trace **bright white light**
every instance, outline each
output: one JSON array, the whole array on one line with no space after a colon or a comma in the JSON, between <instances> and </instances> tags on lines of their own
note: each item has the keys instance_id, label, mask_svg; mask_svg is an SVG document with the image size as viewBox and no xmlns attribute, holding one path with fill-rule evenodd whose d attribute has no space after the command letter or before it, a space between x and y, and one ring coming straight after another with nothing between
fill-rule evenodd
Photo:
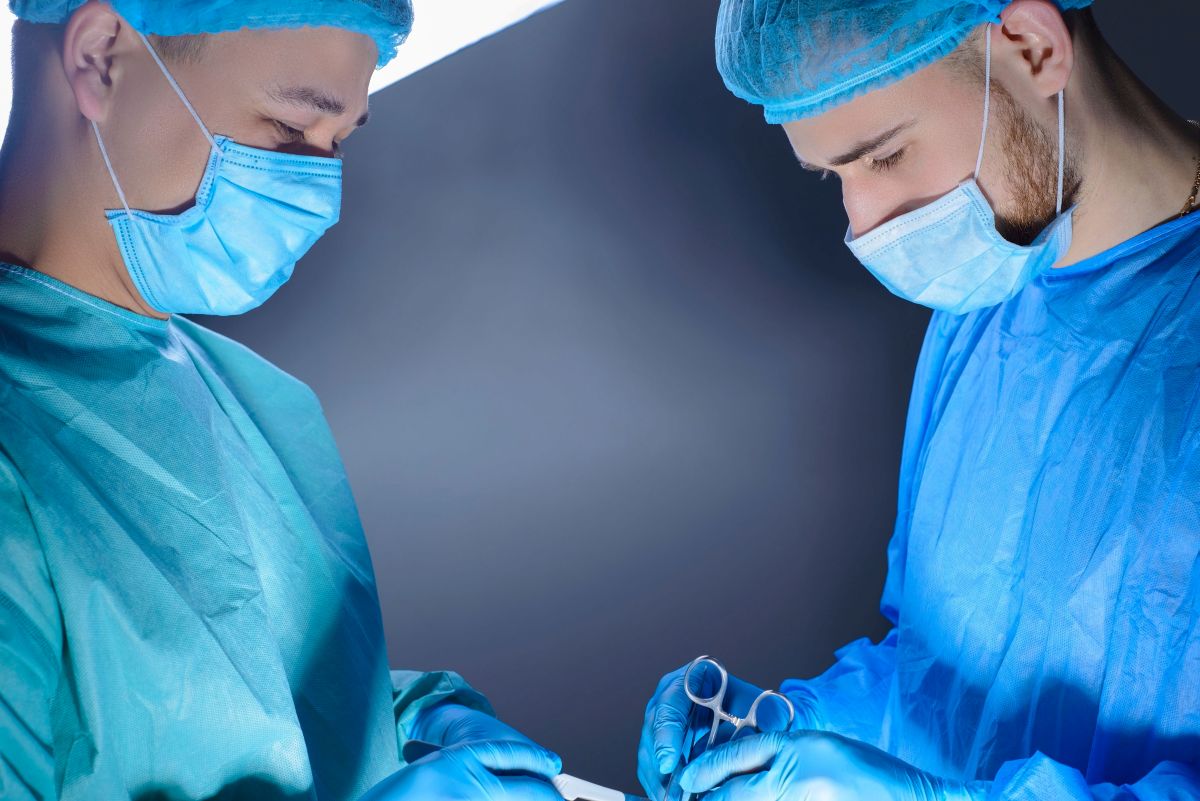
<instances>
[{"instance_id":1,"label":"bright white light","mask_svg":"<svg viewBox=\"0 0 1200 801\"><path fill-rule=\"evenodd\" d=\"M6 2L0 5L0 133L6 130L12 102L11 46L11 39L12 27L15 19Z\"/></svg>"},{"instance_id":2,"label":"bright white light","mask_svg":"<svg viewBox=\"0 0 1200 801\"><path fill-rule=\"evenodd\" d=\"M447 56L562 0L414 0L414 29L394 60L386 67L376 73L371 83L371 92L375 92ZM0 3L0 132L6 128L12 101L11 60L11 31L14 18L6 3Z\"/></svg>"},{"instance_id":3,"label":"bright white light","mask_svg":"<svg viewBox=\"0 0 1200 801\"><path fill-rule=\"evenodd\" d=\"M562 0L414 0L414 26L409 38L401 47L396 58L384 68L376 73L371 83L371 93L375 92L443 58Z\"/></svg>"}]
</instances>

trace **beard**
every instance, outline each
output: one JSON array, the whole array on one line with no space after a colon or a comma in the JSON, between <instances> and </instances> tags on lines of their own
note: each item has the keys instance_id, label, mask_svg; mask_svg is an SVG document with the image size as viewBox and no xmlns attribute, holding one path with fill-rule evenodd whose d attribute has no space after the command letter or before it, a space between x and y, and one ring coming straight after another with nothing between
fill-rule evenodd
<instances>
[{"instance_id":1,"label":"beard","mask_svg":"<svg viewBox=\"0 0 1200 801\"><path fill-rule=\"evenodd\" d=\"M996 229L1006 240L1019 245L1029 245L1057 217L1058 144L1056 131L1048 131L1035 120L1000 85L994 85L992 91L993 100L1002 129L1005 177L1009 185L1010 199L1004 208L995 208ZM1063 210L1068 209L1075 203L1081 182L1069 138L1067 142L1063 184Z\"/></svg>"}]
</instances>

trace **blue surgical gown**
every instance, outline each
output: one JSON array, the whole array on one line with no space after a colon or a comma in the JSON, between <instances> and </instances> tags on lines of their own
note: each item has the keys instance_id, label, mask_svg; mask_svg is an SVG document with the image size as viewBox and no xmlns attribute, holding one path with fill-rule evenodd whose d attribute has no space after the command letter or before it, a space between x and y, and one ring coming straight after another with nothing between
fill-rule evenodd
<instances>
[{"instance_id":1,"label":"blue surgical gown","mask_svg":"<svg viewBox=\"0 0 1200 801\"><path fill-rule=\"evenodd\" d=\"M1043 275L1003 305L961 316L935 312L919 358L903 450L898 517L888 553L889 570L881 607L895 627L878 645L862 639L843 648L831 669L814 679L788 681L783 688L818 725L869 742L939 776L992 781L991 797L1022 799L1200 799L1200 212L1159 226L1091 259Z\"/></svg>"},{"instance_id":2,"label":"blue surgical gown","mask_svg":"<svg viewBox=\"0 0 1200 801\"><path fill-rule=\"evenodd\" d=\"M31 270L0 264L0 798L76 801L231 799L349 801L401 766L400 749L421 709L449 700L486 710L486 701L452 673L389 672L373 569L347 479L317 400L308 388L246 349L181 317L162 321L135 315Z\"/></svg>"}]
</instances>

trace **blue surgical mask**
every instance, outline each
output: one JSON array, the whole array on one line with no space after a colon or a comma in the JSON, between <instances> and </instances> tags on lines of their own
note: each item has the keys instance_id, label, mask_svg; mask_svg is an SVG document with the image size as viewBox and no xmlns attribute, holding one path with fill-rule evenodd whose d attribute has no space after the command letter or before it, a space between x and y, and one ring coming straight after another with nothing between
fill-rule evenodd
<instances>
[{"instance_id":1,"label":"blue surgical mask","mask_svg":"<svg viewBox=\"0 0 1200 801\"><path fill-rule=\"evenodd\" d=\"M339 219L342 169L341 159L287 154L249 147L210 133L148 40L142 36L145 46L211 145L210 155L192 207L179 214L159 214L130 209L95 121L91 125L123 209L106 211L127 270L146 303L162 313L237 315L263 304L291 275L296 261Z\"/></svg>"},{"instance_id":2,"label":"blue surgical mask","mask_svg":"<svg viewBox=\"0 0 1200 801\"><path fill-rule=\"evenodd\" d=\"M1064 137L1063 93L1058 94L1058 176L1056 218L1028 247L1006 241L996 229L994 211L976 183L982 162L990 112L991 25L987 26L986 80L983 131L974 176L936 201L891 220L855 239L849 231L845 242L857 258L894 294L919 304L957 314L995 305L1014 297L1025 285L1059 261L1070 248L1072 210L1063 213Z\"/></svg>"}]
</instances>

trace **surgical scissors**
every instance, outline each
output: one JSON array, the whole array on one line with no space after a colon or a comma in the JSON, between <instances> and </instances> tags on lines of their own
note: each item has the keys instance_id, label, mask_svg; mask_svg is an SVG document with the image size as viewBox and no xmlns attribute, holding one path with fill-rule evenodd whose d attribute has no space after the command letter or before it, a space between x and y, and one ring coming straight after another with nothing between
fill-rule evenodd
<instances>
[{"instance_id":1,"label":"surgical scissors","mask_svg":"<svg viewBox=\"0 0 1200 801\"><path fill-rule=\"evenodd\" d=\"M761 731L759 723L759 711L764 703L777 703L786 715L786 723L783 730L789 730L795 719L795 707L791 700L781 693L773 690L763 691L756 697L742 718L726 710L724 703L729 683L729 675L722 663L710 656L703 655L690 662L683 674L683 688L688 698L694 705L689 715L684 744L686 759L682 758L673 772L664 797L667 801L686 800L689 796L680 791L679 779L685 766L716 743L719 729L722 723L731 724L735 728L729 739L735 738L744 730ZM702 708L709 710L712 715L711 728L703 747L687 742L697 721L697 711ZM709 671L714 671L719 681L716 691L710 695L703 695Z\"/></svg>"},{"instance_id":2,"label":"surgical scissors","mask_svg":"<svg viewBox=\"0 0 1200 801\"><path fill-rule=\"evenodd\" d=\"M785 730L790 727L795 718L795 709L793 703L783 694L773 690L765 690L756 697L744 717L739 717L725 710L724 705L725 696L728 688L728 672L718 660L708 656L701 656L691 662L684 673L684 689L689 699L695 704L712 711L713 719L705 751L715 744L720 723L729 723L735 727L730 739L736 738L743 729L759 731L758 716L759 708L764 702L773 701L780 703L787 716ZM719 677L719 686L712 696L702 696L692 690L692 674L701 667L714 669ZM698 688L703 691L703 678Z\"/></svg>"}]
</instances>

